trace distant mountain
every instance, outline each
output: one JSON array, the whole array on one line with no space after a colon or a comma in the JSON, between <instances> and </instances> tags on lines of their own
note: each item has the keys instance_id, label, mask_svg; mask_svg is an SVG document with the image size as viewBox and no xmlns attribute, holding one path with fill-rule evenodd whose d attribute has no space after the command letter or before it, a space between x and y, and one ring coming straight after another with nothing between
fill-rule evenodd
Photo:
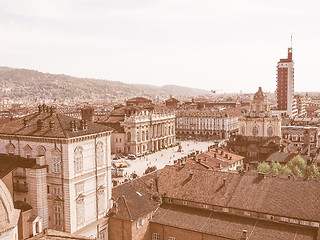
<instances>
[{"instance_id":1,"label":"distant mountain","mask_svg":"<svg viewBox=\"0 0 320 240\"><path fill-rule=\"evenodd\" d=\"M210 94L210 92L205 90L171 85L159 87L150 85L136 84L128 84L116 81L86 78L80 78L59 74L54 74L44 73L33 70L9 68L7 67L0 67L0 97L7 97L13 99L23 99L27 100L42 99L61 99L84 100L91 100L104 99L108 101L124 98L128 98L136 96L143 96L153 98L156 96L168 98L170 95L177 96L197 96Z\"/></svg>"}]
</instances>

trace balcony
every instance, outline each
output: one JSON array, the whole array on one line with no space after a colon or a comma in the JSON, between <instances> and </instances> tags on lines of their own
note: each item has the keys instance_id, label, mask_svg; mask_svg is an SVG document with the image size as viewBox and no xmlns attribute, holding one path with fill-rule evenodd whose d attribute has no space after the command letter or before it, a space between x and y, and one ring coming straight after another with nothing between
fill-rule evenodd
<instances>
[{"instance_id":1,"label":"balcony","mask_svg":"<svg viewBox=\"0 0 320 240\"><path fill-rule=\"evenodd\" d=\"M14 172L13 176L17 178L24 179L26 178L26 173L24 172Z\"/></svg>"},{"instance_id":2,"label":"balcony","mask_svg":"<svg viewBox=\"0 0 320 240\"><path fill-rule=\"evenodd\" d=\"M28 187L27 183L22 184L20 183L13 183L13 187L14 191L21 192L28 192Z\"/></svg>"}]
</instances>

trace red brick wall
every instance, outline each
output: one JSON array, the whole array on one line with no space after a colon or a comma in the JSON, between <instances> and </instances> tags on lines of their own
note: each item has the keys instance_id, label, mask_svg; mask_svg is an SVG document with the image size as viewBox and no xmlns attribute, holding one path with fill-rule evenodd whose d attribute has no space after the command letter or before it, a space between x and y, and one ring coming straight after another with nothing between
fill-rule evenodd
<instances>
[{"instance_id":1,"label":"red brick wall","mask_svg":"<svg viewBox=\"0 0 320 240\"><path fill-rule=\"evenodd\" d=\"M110 217L109 219L108 232L108 240L131 240L132 238L132 222L130 221L121 220L119 219Z\"/></svg>"}]
</instances>

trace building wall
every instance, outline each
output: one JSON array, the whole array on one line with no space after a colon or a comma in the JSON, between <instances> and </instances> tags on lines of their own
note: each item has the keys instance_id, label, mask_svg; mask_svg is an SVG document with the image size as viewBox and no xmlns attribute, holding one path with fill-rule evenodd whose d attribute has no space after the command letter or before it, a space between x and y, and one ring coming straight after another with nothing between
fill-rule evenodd
<instances>
[{"instance_id":1,"label":"building wall","mask_svg":"<svg viewBox=\"0 0 320 240\"><path fill-rule=\"evenodd\" d=\"M127 240L132 239L132 222L130 221L123 220L116 218L111 217L109 218L108 231L108 240Z\"/></svg>"},{"instance_id":2,"label":"building wall","mask_svg":"<svg viewBox=\"0 0 320 240\"><path fill-rule=\"evenodd\" d=\"M248 117L242 117L239 119L240 133L241 135L245 136L266 137L271 137L276 136L281 137L281 122L280 118L274 117L263 117L259 118L253 117L254 118ZM269 127L272 127L273 131L273 135L269 135L268 130ZM259 130L258 131L257 135L253 135L253 130L255 127Z\"/></svg>"},{"instance_id":3,"label":"building wall","mask_svg":"<svg viewBox=\"0 0 320 240\"><path fill-rule=\"evenodd\" d=\"M125 151L125 147L126 135L127 134L123 133L112 132L111 137L111 154L124 153Z\"/></svg>"},{"instance_id":4,"label":"building wall","mask_svg":"<svg viewBox=\"0 0 320 240\"><path fill-rule=\"evenodd\" d=\"M47 199L48 216L43 219L45 228L49 227L58 230L66 231L72 233L89 224L103 217L110 207L111 191L111 139L110 135L102 134L98 134L94 137L90 136L81 137L73 140L67 139L62 140L58 139L33 138L23 137L19 138L13 137L10 140L4 137L0 137L0 153L8 153L8 147L11 143L15 146L12 153L16 155L35 158L40 154L44 154L44 160L43 165L48 165L48 172L45 170L47 184L45 185L46 190L44 195ZM77 183L83 183L85 191L84 199L85 209L85 221L81 224L76 224L76 197L75 188ZM34 208L33 196L36 189L28 189L28 177L23 177L18 181L27 183L27 192L15 191L14 200L26 201ZM79 172L75 173L75 150L81 147L83 158L83 170ZM96 144L102 143L104 163L96 167ZM53 157L59 157L60 161L60 173L54 173ZM104 210L97 213L97 204L98 194L102 197L104 204ZM60 207L60 224L54 224L55 214L55 207ZM23 169L19 168L15 171L23 175ZM56 194L55 189L59 189L59 194ZM100 186L96 186L98 181L100 181ZM101 186L99 193L96 190Z\"/></svg>"},{"instance_id":5,"label":"building wall","mask_svg":"<svg viewBox=\"0 0 320 240\"><path fill-rule=\"evenodd\" d=\"M151 237L153 233L158 233L160 236L160 240L166 240L170 238L168 237L173 237L177 240L181 239L188 240L224 240L228 238L226 238L204 234L199 232L195 232L179 228L171 227L172 226L167 226L151 222L150 225L150 229Z\"/></svg>"},{"instance_id":6,"label":"building wall","mask_svg":"<svg viewBox=\"0 0 320 240\"><path fill-rule=\"evenodd\" d=\"M126 133L125 140L125 152L128 153L138 155L142 155L165 148L171 146L175 144L175 115L172 113L157 113L145 112L138 115L133 115L125 119L124 123L125 127L124 128Z\"/></svg>"},{"instance_id":7,"label":"building wall","mask_svg":"<svg viewBox=\"0 0 320 240\"><path fill-rule=\"evenodd\" d=\"M177 134L203 135L215 136L218 138L227 138L233 133L237 132L239 127L238 122L238 117L233 117L217 116L213 114L206 115L200 113L190 116L188 112L184 113L183 112L177 115L176 122L176 130Z\"/></svg>"}]
</instances>

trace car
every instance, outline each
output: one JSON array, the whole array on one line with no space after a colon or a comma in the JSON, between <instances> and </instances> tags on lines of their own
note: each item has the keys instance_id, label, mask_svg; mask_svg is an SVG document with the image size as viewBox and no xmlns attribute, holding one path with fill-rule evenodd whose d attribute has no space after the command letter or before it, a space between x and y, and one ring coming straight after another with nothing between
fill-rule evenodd
<instances>
[{"instance_id":1,"label":"car","mask_svg":"<svg viewBox=\"0 0 320 240\"><path fill-rule=\"evenodd\" d=\"M127 158L131 160L135 160L137 158L136 155L132 154L128 154Z\"/></svg>"}]
</instances>

